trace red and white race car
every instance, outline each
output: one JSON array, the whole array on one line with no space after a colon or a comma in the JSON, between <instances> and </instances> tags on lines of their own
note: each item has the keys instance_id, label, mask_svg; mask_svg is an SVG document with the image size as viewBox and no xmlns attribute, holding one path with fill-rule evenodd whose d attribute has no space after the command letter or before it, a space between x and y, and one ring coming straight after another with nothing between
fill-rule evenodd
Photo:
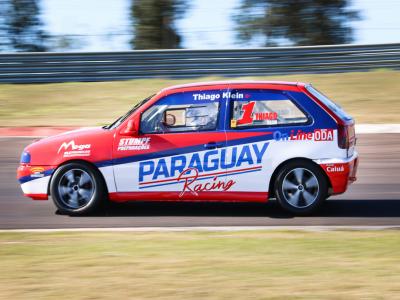
<instances>
[{"instance_id":1,"label":"red and white race car","mask_svg":"<svg viewBox=\"0 0 400 300\"><path fill-rule=\"evenodd\" d=\"M309 84L285 82L267 82L248 81L244 82L212 82L173 86L143 100L123 116L108 126L76 130L34 142L23 151L17 174L24 194L36 200L45 200L50 194L60 212L71 214L82 214L91 212L108 199L112 201L234 201L265 202L270 198L275 198L284 209L296 214L308 214L316 210L328 196L345 192L349 184L355 180L358 158L355 146L354 120L337 105Z\"/></svg>"}]
</instances>

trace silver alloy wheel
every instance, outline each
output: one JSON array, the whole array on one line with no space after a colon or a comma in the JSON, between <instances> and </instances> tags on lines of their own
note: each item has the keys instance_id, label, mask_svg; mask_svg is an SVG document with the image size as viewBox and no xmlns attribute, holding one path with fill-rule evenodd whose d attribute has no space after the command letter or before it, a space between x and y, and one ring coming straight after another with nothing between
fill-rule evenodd
<instances>
[{"instance_id":1,"label":"silver alloy wheel","mask_svg":"<svg viewBox=\"0 0 400 300\"><path fill-rule=\"evenodd\" d=\"M72 169L63 174L58 184L58 190L60 198L63 204L67 207L73 209L78 209L84 207L90 203L93 198L94 193L96 188L95 183L92 177L85 171L81 169Z\"/></svg>"},{"instance_id":2,"label":"silver alloy wheel","mask_svg":"<svg viewBox=\"0 0 400 300\"><path fill-rule=\"evenodd\" d=\"M314 173L307 169L303 168L295 168L288 173L283 180L282 188L282 192L288 204L294 207L299 208L305 208L313 204L316 200L318 196L319 190L319 185L318 180Z\"/></svg>"}]
</instances>

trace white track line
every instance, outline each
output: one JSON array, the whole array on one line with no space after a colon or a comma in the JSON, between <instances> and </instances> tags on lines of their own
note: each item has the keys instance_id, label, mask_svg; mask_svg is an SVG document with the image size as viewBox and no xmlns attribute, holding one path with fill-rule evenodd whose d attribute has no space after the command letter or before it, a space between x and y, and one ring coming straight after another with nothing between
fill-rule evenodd
<instances>
[{"instance_id":1,"label":"white track line","mask_svg":"<svg viewBox=\"0 0 400 300\"><path fill-rule=\"evenodd\" d=\"M400 225L395 225L391 226L230 226L188 227L134 227L112 228L70 228L48 229L4 229L0 230L0 233L14 232L31 233L46 233L69 232L197 232L226 232L249 231L265 230L270 231L285 231L289 230L318 232L323 231L348 230L362 231L367 230L373 231L386 230L400 230Z\"/></svg>"},{"instance_id":2,"label":"white track line","mask_svg":"<svg viewBox=\"0 0 400 300\"><path fill-rule=\"evenodd\" d=\"M390 133L400 133L400 124L356 124L356 133L365 134Z\"/></svg>"}]
</instances>

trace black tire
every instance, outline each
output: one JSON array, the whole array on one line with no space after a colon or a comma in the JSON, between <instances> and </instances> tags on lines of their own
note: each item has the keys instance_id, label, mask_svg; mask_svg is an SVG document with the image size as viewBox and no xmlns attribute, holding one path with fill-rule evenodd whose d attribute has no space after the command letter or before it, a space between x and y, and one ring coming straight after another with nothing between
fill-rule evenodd
<instances>
[{"instance_id":1,"label":"black tire","mask_svg":"<svg viewBox=\"0 0 400 300\"><path fill-rule=\"evenodd\" d=\"M94 167L89 164L78 162L73 162L60 166L53 175L50 186L50 192L55 205L58 209L59 213L71 215L83 215L95 212L103 204L106 197L106 190L104 181L99 171Z\"/></svg>"},{"instance_id":2,"label":"black tire","mask_svg":"<svg viewBox=\"0 0 400 300\"><path fill-rule=\"evenodd\" d=\"M298 160L287 163L279 172L274 185L274 191L279 205L285 210L296 215L309 215L316 212L328 197L328 183L325 175L320 167L309 161Z\"/></svg>"}]
</instances>

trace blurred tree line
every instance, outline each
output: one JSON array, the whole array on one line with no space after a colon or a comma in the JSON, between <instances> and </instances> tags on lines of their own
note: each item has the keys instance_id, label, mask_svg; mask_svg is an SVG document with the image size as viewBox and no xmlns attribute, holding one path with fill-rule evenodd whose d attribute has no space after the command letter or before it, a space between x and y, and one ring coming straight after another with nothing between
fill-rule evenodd
<instances>
[{"instance_id":1,"label":"blurred tree line","mask_svg":"<svg viewBox=\"0 0 400 300\"><path fill-rule=\"evenodd\" d=\"M134 36L131 42L132 48L137 49L167 49L180 48L181 42L181 37L175 27L175 21L183 15L187 9L189 1L185 0L133 0L131 7L131 17L133 21Z\"/></svg>"},{"instance_id":2,"label":"blurred tree line","mask_svg":"<svg viewBox=\"0 0 400 300\"><path fill-rule=\"evenodd\" d=\"M38 2L37 0L0 0L0 50L5 51L21 51L40 52L48 50L46 44L47 37L42 28L42 23L40 17L40 12Z\"/></svg>"},{"instance_id":3,"label":"blurred tree line","mask_svg":"<svg viewBox=\"0 0 400 300\"><path fill-rule=\"evenodd\" d=\"M242 0L238 13L234 16L237 26L237 35L240 41L248 41L255 39L261 40L265 46L275 46L282 40L287 40L293 44L298 46L311 45L324 45L349 43L353 41L353 35L352 28L349 24L350 21L354 21L359 19L359 15L357 11L350 9L350 0Z\"/></svg>"},{"instance_id":4,"label":"blurred tree line","mask_svg":"<svg viewBox=\"0 0 400 300\"><path fill-rule=\"evenodd\" d=\"M233 17L238 40L242 42L255 41L264 46L276 46L283 42L295 45L316 45L350 43L353 39L352 27L348 23L359 18L358 12L350 9L350 0L241 0L241 4L235 11ZM131 31L133 37L130 42L133 49L167 49L180 48L182 38L176 27L176 21L183 17L192 1L188 0L125 0L131 1L130 12L132 27ZM40 0L0 0L0 51L47 51L52 49L49 37L44 30L41 19Z\"/></svg>"}]
</instances>

